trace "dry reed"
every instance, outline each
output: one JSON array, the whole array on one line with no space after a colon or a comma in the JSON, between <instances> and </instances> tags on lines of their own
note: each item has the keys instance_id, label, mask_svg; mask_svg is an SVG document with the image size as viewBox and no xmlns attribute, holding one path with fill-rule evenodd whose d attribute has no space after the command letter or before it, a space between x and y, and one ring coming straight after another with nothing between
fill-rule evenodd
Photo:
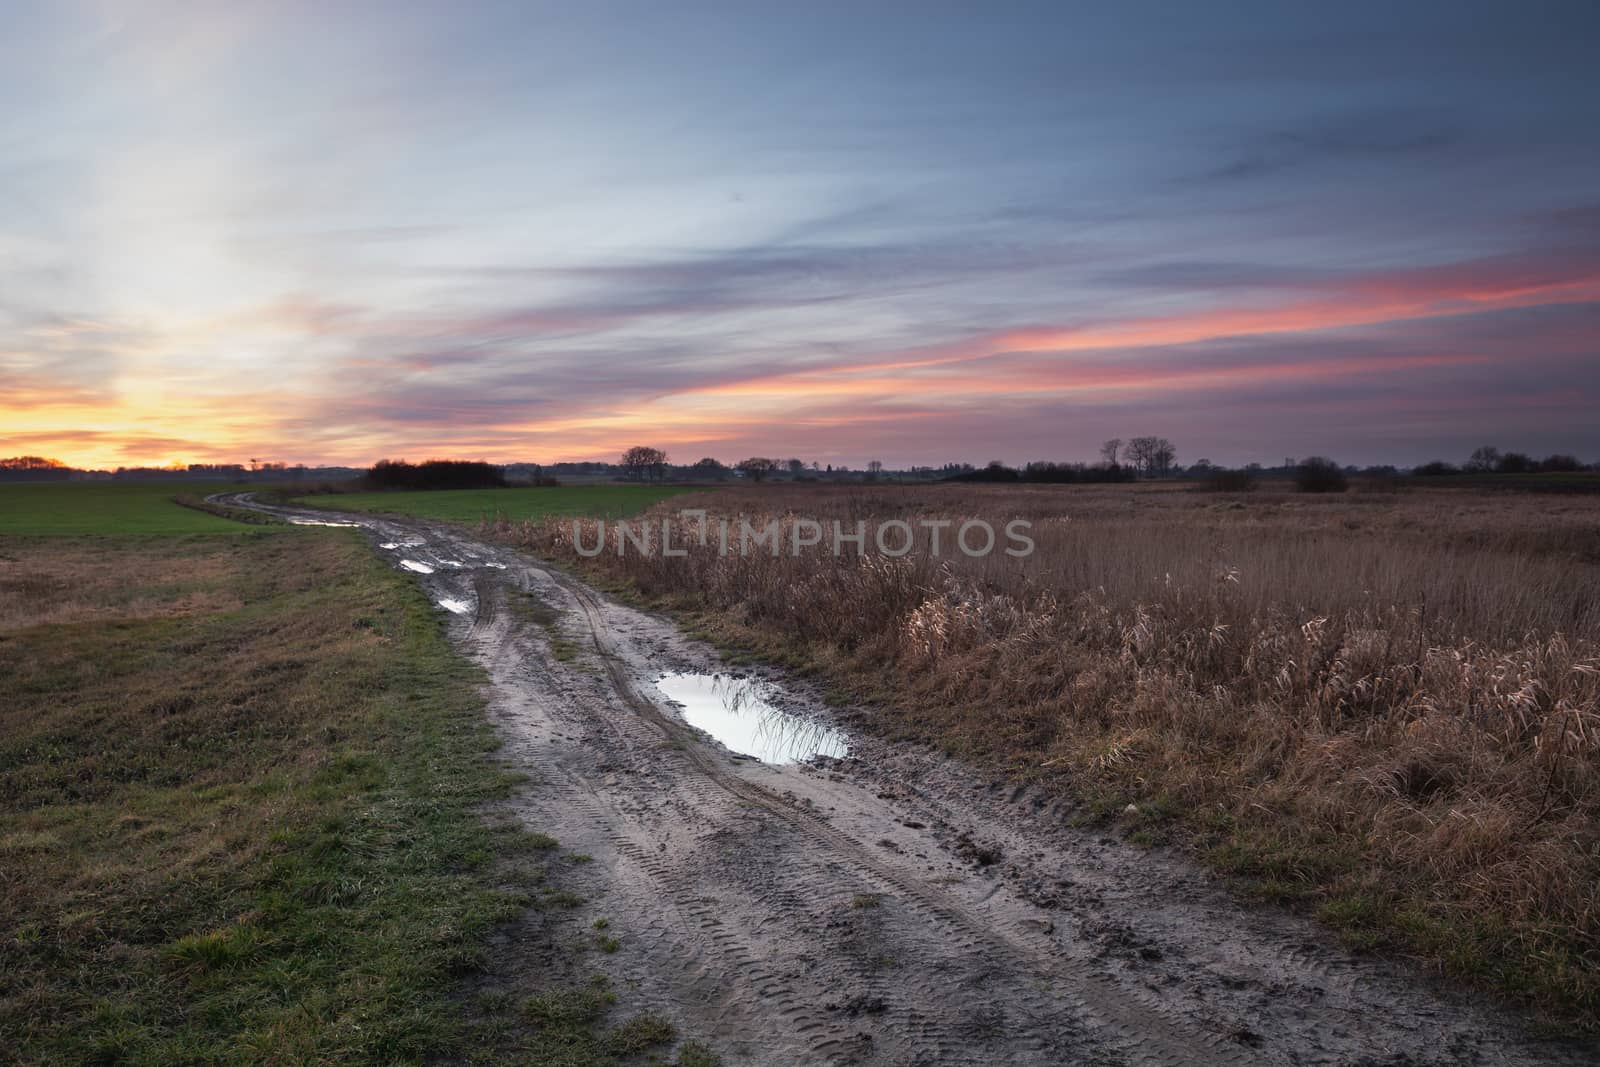
<instances>
[{"instance_id":1,"label":"dry reed","mask_svg":"<svg viewBox=\"0 0 1600 1067\"><path fill-rule=\"evenodd\" d=\"M711 613L731 632L821 667L833 681L874 696L873 726L926 739L1102 803L1140 800L1220 865L1279 895L1308 898L1356 940L1391 942L1569 1017L1596 1012L1600 990L1600 500L1439 492L1309 501L1265 493L1234 499L1132 488L1001 488L965 487L848 490L769 487L678 497L648 517L673 522L681 559L631 552L579 559L569 519L496 528L499 536L584 568L675 607ZM917 552L901 560L820 550L724 556L697 543L698 521L676 516L688 507L761 523L930 517L1032 520L1036 552L1024 559Z\"/></svg>"}]
</instances>

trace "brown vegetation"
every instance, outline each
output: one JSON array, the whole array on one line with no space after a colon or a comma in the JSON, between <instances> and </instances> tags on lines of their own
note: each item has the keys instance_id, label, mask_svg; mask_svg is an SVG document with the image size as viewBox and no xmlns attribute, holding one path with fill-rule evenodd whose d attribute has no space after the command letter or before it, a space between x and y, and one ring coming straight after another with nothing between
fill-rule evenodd
<instances>
[{"instance_id":1,"label":"brown vegetation","mask_svg":"<svg viewBox=\"0 0 1600 1067\"><path fill-rule=\"evenodd\" d=\"M569 519L498 527L500 535L690 613L722 637L814 669L873 707L872 729L934 741L965 756L1074 793L1106 814L1137 802L1139 840L1180 839L1260 894L1306 901L1360 945L1390 944L1570 1018L1594 1017L1600 995L1600 500L1433 493L1311 497L1261 491L1234 500L1147 487L1050 489L933 486L900 490L746 489L679 497L657 509L658 518L689 508L789 521L941 517L1033 520L1033 556L970 559L957 552L893 559L818 551L719 557L715 542L699 548L695 519L675 520L686 558L574 554Z\"/></svg>"},{"instance_id":2,"label":"brown vegetation","mask_svg":"<svg viewBox=\"0 0 1600 1067\"><path fill-rule=\"evenodd\" d=\"M233 545L215 538L196 537L177 542L181 551L174 552L173 542L152 541L121 546L113 553L101 542L77 540L38 540L19 551L0 552L0 632L53 623L180 616L236 609L242 605L236 590L220 584L217 579L232 570L237 553Z\"/></svg>"}]
</instances>

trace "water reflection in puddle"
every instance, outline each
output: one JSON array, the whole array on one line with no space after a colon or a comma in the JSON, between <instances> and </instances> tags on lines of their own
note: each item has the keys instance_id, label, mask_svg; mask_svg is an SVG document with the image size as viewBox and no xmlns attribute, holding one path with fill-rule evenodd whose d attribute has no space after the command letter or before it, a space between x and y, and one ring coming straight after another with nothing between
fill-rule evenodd
<instances>
[{"instance_id":1,"label":"water reflection in puddle","mask_svg":"<svg viewBox=\"0 0 1600 1067\"><path fill-rule=\"evenodd\" d=\"M305 526L344 527L358 528L361 524L352 522L321 520L297 517L289 517L289 524Z\"/></svg>"},{"instance_id":2,"label":"water reflection in puddle","mask_svg":"<svg viewBox=\"0 0 1600 1067\"><path fill-rule=\"evenodd\" d=\"M471 610L471 605L464 601L447 598L441 598L438 602L440 606L451 612L458 614L465 614Z\"/></svg>"},{"instance_id":3,"label":"water reflection in puddle","mask_svg":"<svg viewBox=\"0 0 1600 1067\"><path fill-rule=\"evenodd\" d=\"M767 699L774 687L760 681L719 674L712 675L676 672L665 675L655 683L666 696L680 706L680 714L687 723L711 735L730 750L774 764L800 763L816 756L843 757L848 751L845 735L841 731L777 708Z\"/></svg>"},{"instance_id":4,"label":"water reflection in puddle","mask_svg":"<svg viewBox=\"0 0 1600 1067\"><path fill-rule=\"evenodd\" d=\"M435 568L427 564L417 561L407 559L400 562L400 566L405 569L424 574L430 574L434 573Z\"/></svg>"}]
</instances>

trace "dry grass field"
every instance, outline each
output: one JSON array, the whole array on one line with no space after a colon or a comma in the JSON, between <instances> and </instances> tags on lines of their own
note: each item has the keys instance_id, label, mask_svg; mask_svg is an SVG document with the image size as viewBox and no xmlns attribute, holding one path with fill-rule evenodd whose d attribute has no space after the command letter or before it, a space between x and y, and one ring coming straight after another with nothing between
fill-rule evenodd
<instances>
[{"instance_id":1,"label":"dry grass field","mask_svg":"<svg viewBox=\"0 0 1600 1067\"><path fill-rule=\"evenodd\" d=\"M684 558L609 551L591 560L576 555L570 519L496 524L497 534L683 614L725 644L813 671L844 699L871 709L860 726L932 742L964 757L1079 797L1084 820L1116 824L1138 844L1180 844L1236 879L1241 891L1306 906L1357 946L1393 950L1538 1006L1551 1020L1594 1020L1600 1002L1600 497L1433 491L1306 496L1267 492L1228 496L1157 487L743 487L678 497L644 516L674 520ZM698 522L676 517L684 507L767 522L949 518L1030 519L1037 551L1023 559L949 551L894 559L821 549L725 556L697 544Z\"/></svg>"}]
</instances>

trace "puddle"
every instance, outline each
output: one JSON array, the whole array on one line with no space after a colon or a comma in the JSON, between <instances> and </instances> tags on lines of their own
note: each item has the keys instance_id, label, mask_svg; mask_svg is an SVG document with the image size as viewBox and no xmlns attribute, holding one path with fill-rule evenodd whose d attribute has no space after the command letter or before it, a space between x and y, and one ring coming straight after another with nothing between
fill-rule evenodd
<instances>
[{"instance_id":1,"label":"puddle","mask_svg":"<svg viewBox=\"0 0 1600 1067\"><path fill-rule=\"evenodd\" d=\"M400 548L422 547L424 542L417 540L410 540L398 542L385 542L380 544L380 547L387 550L392 550Z\"/></svg>"},{"instance_id":2,"label":"puddle","mask_svg":"<svg viewBox=\"0 0 1600 1067\"><path fill-rule=\"evenodd\" d=\"M463 614L467 613L471 610L471 606L468 602L447 598L441 598L438 602L439 605L447 610L457 614Z\"/></svg>"},{"instance_id":3,"label":"puddle","mask_svg":"<svg viewBox=\"0 0 1600 1067\"><path fill-rule=\"evenodd\" d=\"M294 517L290 517L288 521L291 525L358 528L361 524L353 522L333 521Z\"/></svg>"},{"instance_id":4,"label":"puddle","mask_svg":"<svg viewBox=\"0 0 1600 1067\"><path fill-rule=\"evenodd\" d=\"M731 751L751 756L772 764L788 764L806 761L818 755L840 758L848 752L845 734L834 728L776 708L766 697L774 687L760 681L719 674L669 673L655 683L660 691L677 704L683 721L711 735Z\"/></svg>"},{"instance_id":5,"label":"puddle","mask_svg":"<svg viewBox=\"0 0 1600 1067\"><path fill-rule=\"evenodd\" d=\"M425 563L407 559L400 562L400 566L406 569L419 573L426 574L430 574L434 573L435 568Z\"/></svg>"},{"instance_id":6,"label":"puddle","mask_svg":"<svg viewBox=\"0 0 1600 1067\"><path fill-rule=\"evenodd\" d=\"M488 568L503 570L507 569L507 565L502 563L494 562L487 562L481 565Z\"/></svg>"}]
</instances>

